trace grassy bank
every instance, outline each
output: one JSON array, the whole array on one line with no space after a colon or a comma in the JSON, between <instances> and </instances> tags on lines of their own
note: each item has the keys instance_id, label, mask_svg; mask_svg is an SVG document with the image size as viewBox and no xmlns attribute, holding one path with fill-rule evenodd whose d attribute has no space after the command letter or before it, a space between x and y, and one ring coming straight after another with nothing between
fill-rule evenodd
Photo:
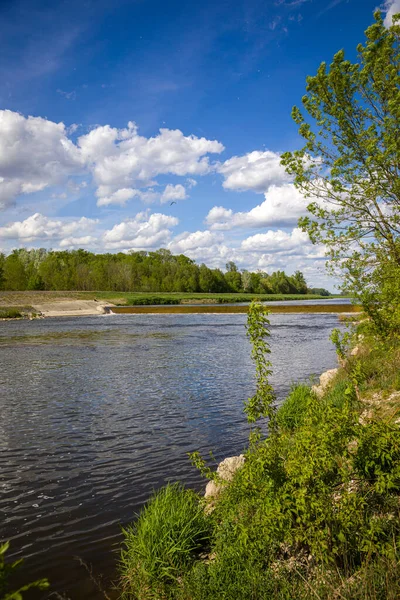
<instances>
[{"instance_id":1,"label":"grassy bank","mask_svg":"<svg viewBox=\"0 0 400 600\"><path fill-rule=\"evenodd\" d=\"M178 314L205 313L215 314L232 313L247 313L249 309L249 305L228 306L221 304L217 304L210 306L200 304L194 305L188 305L181 304L177 305L129 306L119 306L111 309L114 314ZM297 305L277 305L268 307L270 313L360 313L361 307L353 305L334 304L324 305L310 305Z\"/></svg>"},{"instance_id":2,"label":"grassy bank","mask_svg":"<svg viewBox=\"0 0 400 600\"><path fill-rule=\"evenodd\" d=\"M339 354L346 357L332 382L319 396L308 385L295 386L282 406L272 414L269 437L263 440L253 431L242 468L237 471L230 483L224 483L197 455L196 464L219 485L219 494L210 501L199 497L193 502L193 492L176 485L165 489L153 497L136 522L126 530L121 562L121 592L123 598L144 600L157 598L187 600L310 599L394 599L400 597L400 346L397 336L379 340L370 334L367 323L362 323L358 332L364 338L353 338L352 343L358 347L351 355L343 340L336 339ZM262 397L268 365L259 363L261 376L258 394Z\"/></svg>"},{"instance_id":3,"label":"grassy bank","mask_svg":"<svg viewBox=\"0 0 400 600\"><path fill-rule=\"evenodd\" d=\"M138 293L126 292L115 292L93 291L82 292L70 291L1 291L0 296L0 308L4 306L12 307L32 305L65 300L104 300L116 305L164 304L199 303L225 303L250 302L256 298L265 301L287 300L328 299L324 296L293 294L238 294L228 293L224 294L182 293L142 292ZM333 295L328 298L342 297Z\"/></svg>"}]
</instances>

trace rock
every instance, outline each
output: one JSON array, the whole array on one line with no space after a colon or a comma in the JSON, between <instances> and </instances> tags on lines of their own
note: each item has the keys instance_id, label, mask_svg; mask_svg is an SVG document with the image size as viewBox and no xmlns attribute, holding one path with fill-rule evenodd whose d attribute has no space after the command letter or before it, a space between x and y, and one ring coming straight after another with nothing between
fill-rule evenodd
<instances>
[{"instance_id":1,"label":"rock","mask_svg":"<svg viewBox=\"0 0 400 600\"><path fill-rule=\"evenodd\" d=\"M206 488L204 498L215 498L220 492L223 487L224 482L228 482L232 480L234 475L237 470L243 466L245 460L244 455L235 456L226 458L219 464L217 469L217 473L222 482L218 483L212 480L208 482Z\"/></svg>"},{"instance_id":2,"label":"rock","mask_svg":"<svg viewBox=\"0 0 400 600\"><path fill-rule=\"evenodd\" d=\"M217 469L217 473L223 480L227 481L231 481L236 471L243 466L245 460L244 455L240 454L242 455L225 458L219 465Z\"/></svg>"},{"instance_id":3,"label":"rock","mask_svg":"<svg viewBox=\"0 0 400 600\"><path fill-rule=\"evenodd\" d=\"M333 380L336 376L338 372L338 368L334 368L327 371L321 374L320 379L320 384L312 386L312 391L316 394L318 398L321 398L330 386Z\"/></svg>"},{"instance_id":4,"label":"rock","mask_svg":"<svg viewBox=\"0 0 400 600\"><path fill-rule=\"evenodd\" d=\"M212 480L207 483L204 496L206 498L213 497L217 496L221 488L221 486L217 484Z\"/></svg>"}]
</instances>

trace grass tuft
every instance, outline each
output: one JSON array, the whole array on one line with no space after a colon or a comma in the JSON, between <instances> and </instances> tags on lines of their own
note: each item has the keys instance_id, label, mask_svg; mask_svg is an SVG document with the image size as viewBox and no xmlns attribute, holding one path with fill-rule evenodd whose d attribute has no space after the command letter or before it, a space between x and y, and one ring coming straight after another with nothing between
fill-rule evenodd
<instances>
[{"instance_id":1,"label":"grass tuft","mask_svg":"<svg viewBox=\"0 0 400 600\"><path fill-rule=\"evenodd\" d=\"M122 588L122 598L144 600L152 598L168 598L182 575L187 571L198 556L208 546L210 529L209 520L204 513L197 494L191 490L186 489L179 483L169 484L154 495L139 516L136 522L123 530L125 538L120 567Z\"/></svg>"},{"instance_id":2,"label":"grass tuft","mask_svg":"<svg viewBox=\"0 0 400 600\"><path fill-rule=\"evenodd\" d=\"M282 429L293 430L302 424L306 415L308 404L310 400L312 392L310 387L303 383L293 385L288 396L278 410L276 415L277 423Z\"/></svg>"}]
</instances>

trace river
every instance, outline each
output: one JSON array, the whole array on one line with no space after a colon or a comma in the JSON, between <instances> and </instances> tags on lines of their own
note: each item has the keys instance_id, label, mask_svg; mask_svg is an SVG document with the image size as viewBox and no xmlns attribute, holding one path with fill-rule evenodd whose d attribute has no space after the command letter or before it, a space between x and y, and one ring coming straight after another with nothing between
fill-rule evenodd
<instances>
[{"instance_id":1,"label":"river","mask_svg":"<svg viewBox=\"0 0 400 600\"><path fill-rule=\"evenodd\" d=\"M108 590L115 571L121 526L133 520L150 493L168 480L180 480L198 489L205 485L188 461L187 452L199 450L206 455L212 449L217 460L240 452L245 445L248 432L242 410L243 400L254 392L254 370L245 333L246 316L242 314L168 314L164 315L116 315L25 321L0 322L0 512L0 539L11 540L11 558L25 557L20 582L40 576L48 576L53 585L52 589L74 600L96 600L103 597L78 559L92 566L94 574L103 576L103 584ZM272 382L280 400L288 391L292 382L306 379L336 365L336 359L328 333L339 324L335 314L271 314L271 341L273 372Z\"/></svg>"}]
</instances>

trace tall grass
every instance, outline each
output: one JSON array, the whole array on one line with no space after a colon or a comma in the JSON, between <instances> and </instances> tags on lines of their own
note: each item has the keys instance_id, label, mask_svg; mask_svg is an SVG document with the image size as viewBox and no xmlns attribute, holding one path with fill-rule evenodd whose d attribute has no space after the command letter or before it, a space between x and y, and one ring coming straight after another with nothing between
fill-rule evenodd
<instances>
[{"instance_id":1,"label":"tall grass","mask_svg":"<svg viewBox=\"0 0 400 600\"><path fill-rule=\"evenodd\" d=\"M276 416L277 423L282 429L291 430L291 431L298 427L303 423L307 410L308 404L312 394L311 389L307 384L302 383L292 385L290 393L278 410Z\"/></svg>"},{"instance_id":2,"label":"tall grass","mask_svg":"<svg viewBox=\"0 0 400 600\"><path fill-rule=\"evenodd\" d=\"M167 485L152 497L135 523L123 530L125 540L121 558L121 566L122 598L143 600L169 597L182 575L209 544L210 525L197 496L192 490L185 489L180 483Z\"/></svg>"}]
</instances>

